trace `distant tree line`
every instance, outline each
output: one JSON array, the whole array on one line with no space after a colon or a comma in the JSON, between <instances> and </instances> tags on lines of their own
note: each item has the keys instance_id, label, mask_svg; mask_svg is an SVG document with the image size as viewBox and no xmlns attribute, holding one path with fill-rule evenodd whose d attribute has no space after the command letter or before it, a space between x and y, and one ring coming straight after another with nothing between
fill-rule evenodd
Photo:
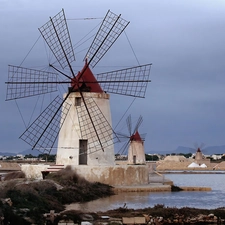
<instances>
[{"instance_id":1,"label":"distant tree line","mask_svg":"<svg viewBox=\"0 0 225 225\"><path fill-rule=\"evenodd\" d=\"M37 156L33 156L32 154L28 154L27 156L26 154L24 158L27 159L32 158L36 158L44 160L50 162L54 162L56 159L56 155L54 154L55 155L45 154L40 154Z\"/></svg>"},{"instance_id":2,"label":"distant tree line","mask_svg":"<svg viewBox=\"0 0 225 225\"><path fill-rule=\"evenodd\" d=\"M177 153L179 154L175 153L170 153L172 154L167 154L167 156L170 155L174 156L177 155L184 156L186 158L190 158L192 155L192 153Z\"/></svg>"},{"instance_id":3,"label":"distant tree line","mask_svg":"<svg viewBox=\"0 0 225 225\"><path fill-rule=\"evenodd\" d=\"M55 162L56 158L56 157L55 153L54 155L44 154L40 154L37 156L31 155L33 154L30 154L26 155L22 158L25 160L30 160L28 159L32 160L31 159L43 160L47 162ZM9 156L4 160L21 160L21 157L17 156ZM2 157L0 160L3 160Z\"/></svg>"},{"instance_id":4,"label":"distant tree line","mask_svg":"<svg viewBox=\"0 0 225 225\"><path fill-rule=\"evenodd\" d=\"M160 158L156 155L155 154L151 155L145 154L145 157L146 161L158 161L159 159Z\"/></svg>"}]
</instances>

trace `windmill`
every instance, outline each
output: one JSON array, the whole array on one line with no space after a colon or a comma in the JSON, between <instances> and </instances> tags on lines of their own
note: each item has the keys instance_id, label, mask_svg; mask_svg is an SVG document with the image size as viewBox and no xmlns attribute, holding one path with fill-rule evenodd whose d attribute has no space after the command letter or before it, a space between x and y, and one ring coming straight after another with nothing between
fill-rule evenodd
<instances>
[{"instance_id":1,"label":"windmill","mask_svg":"<svg viewBox=\"0 0 225 225\"><path fill-rule=\"evenodd\" d=\"M196 162L197 161L201 160L205 158L202 152L203 147L204 149L205 144L203 143L200 144L202 145L198 145L196 142L194 145L196 150L195 157Z\"/></svg>"},{"instance_id":2,"label":"windmill","mask_svg":"<svg viewBox=\"0 0 225 225\"><path fill-rule=\"evenodd\" d=\"M116 136L112 129L111 115L109 101L109 93L135 97L144 98L149 78L151 64L142 65L115 71L111 71L99 74L93 75L90 66L94 68L118 38L127 26L130 23L109 10L104 18L96 35L84 58L84 67L76 74L73 68L73 64L75 60L75 56L64 11L63 8L57 15L53 17L45 24L39 28L40 33L58 62L59 66L52 64L49 65L53 72L43 71L16 66L8 65L8 76L6 100L12 100L46 94L56 92L59 84L68 84L68 90L64 95L62 100L58 95L25 131L20 138L31 146L43 153L50 153L58 138L57 158L56 163L66 165L114 165L114 149L113 144L115 140ZM58 73L66 79L58 81Z\"/></svg>"},{"instance_id":3,"label":"windmill","mask_svg":"<svg viewBox=\"0 0 225 225\"><path fill-rule=\"evenodd\" d=\"M122 147L120 151L123 155L124 152L128 152L128 164L145 164L145 157L144 144L144 140L143 135L140 135L138 131L139 128L143 120L142 116L139 117L135 126L133 130L132 131L132 126L131 115L129 115L126 120L127 127L128 131L128 135L119 132L118 135L121 139L126 139L126 141L124 145Z\"/></svg>"}]
</instances>

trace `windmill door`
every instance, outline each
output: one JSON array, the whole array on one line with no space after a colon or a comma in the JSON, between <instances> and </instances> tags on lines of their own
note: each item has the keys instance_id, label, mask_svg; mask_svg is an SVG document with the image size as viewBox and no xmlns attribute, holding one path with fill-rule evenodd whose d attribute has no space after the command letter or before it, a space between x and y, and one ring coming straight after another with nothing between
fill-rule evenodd
<instances>
[{"instance_id":1,"label":"windmill door","mask_svg":"<svg viewBox=\"0 0 225 225\"><path fill-rule=\"evenodd\" d=\"M136 164L136 155L134 155L133 158L133 164Z\"/></svg>"},{"instance_id":2,"label":"windmill door","mask_svg":"<svg viewBox=\"0 0 225 225\"><path fill-rule=\"evenodd\" d=\"M79 165L87 165L87 140L81 140L80 138L79 143Z\"/></svg>"}]
</instances>

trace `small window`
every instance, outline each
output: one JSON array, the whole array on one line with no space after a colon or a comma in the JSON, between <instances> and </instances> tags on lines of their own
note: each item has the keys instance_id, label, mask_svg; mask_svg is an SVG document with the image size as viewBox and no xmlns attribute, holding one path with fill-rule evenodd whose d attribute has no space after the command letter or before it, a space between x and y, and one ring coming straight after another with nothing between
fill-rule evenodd
<instances>
[{"instance_id":1,"label":"small window","mask_svg":"<svg viewBox=\"0 0 225 225\"><path fill-rule=\"evenodd\" d=\"M75 106L81 106L81 97L76 97L75 100Z\"/></svg>"}]
</instances>

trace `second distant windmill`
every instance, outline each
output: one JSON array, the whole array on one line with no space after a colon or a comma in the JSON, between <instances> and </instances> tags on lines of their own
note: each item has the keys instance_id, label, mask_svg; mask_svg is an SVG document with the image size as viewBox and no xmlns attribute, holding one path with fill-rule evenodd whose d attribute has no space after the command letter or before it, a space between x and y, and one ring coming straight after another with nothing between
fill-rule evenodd
<instances>
[{"instance_id":1,"label":"second distant windmill","mask_svg":"<svg viewBox=\"0 0 225 225\"><path fill-rule=\"evenodd\" d=\"M127 158L127 164L145 164L146 162L145 157L144 144L144 140L145 134L139 134L139 132L138 130L143 121L143 120L142 116L139 117L134 128L132 128L132 124L131 115L129 115L126 120L127 130L128 130L128 134L123 133L119 132L117 133L119 138L122 140L125 139L126 142L125 143L119 151L118 153L121 154L127 153L128 157Z\"/></svg>"}]
</instances>

